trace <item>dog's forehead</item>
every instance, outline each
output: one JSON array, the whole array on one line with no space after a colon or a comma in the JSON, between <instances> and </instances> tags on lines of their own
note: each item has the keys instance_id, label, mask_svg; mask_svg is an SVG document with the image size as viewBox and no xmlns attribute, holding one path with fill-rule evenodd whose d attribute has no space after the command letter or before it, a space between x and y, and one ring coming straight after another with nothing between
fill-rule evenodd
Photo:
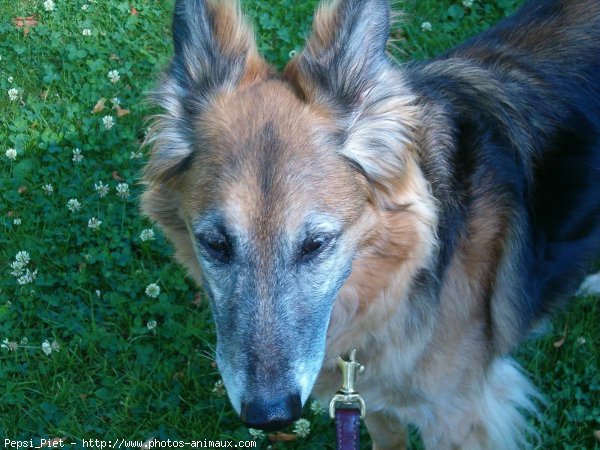
<instances>
[{"instance_id":1,"label":"dog's forehead","mask_svg":"<svg viewBox=\"0 0 600 450\"><path fill-rule=\"evenodd\" d=\"M218 186L215 199L227 222L236 226L272 235L282 228L299 228L305 225L308 217L319 217L339 208L340 197L347 198L354 188L350 186L354 180L352 172L336 151L332 122L323 114L313 111L282 82L270 81L239 93L222 97L205 117L202 126L204 135L208 137L209 153L206 157L212 168L210 177Z\"/></svg>"}]
</instances>

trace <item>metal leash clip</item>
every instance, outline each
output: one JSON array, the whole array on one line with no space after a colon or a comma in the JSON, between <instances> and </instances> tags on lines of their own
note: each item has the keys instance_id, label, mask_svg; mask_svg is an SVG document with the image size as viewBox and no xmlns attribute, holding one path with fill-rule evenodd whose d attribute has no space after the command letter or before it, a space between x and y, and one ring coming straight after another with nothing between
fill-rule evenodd
<instances>
[{"instance_id":1,"label":"metal leash clip","mask_svg":"<svg viewBox=\"0 0 600 450\"><path fill-rule=\"evenodd\" d=\"M346 408L357 408L360 412L360 418L364 419L366 412L366 408L364 400L354 388L356 376L364 371L364 366L356 361L356 348L350 352L349 362L338 356L337 360L338 366L342 372L343 383L330 402L329 407L330 418L335 419L335 411L337 407Z\"/></svg>"}]
</instances>

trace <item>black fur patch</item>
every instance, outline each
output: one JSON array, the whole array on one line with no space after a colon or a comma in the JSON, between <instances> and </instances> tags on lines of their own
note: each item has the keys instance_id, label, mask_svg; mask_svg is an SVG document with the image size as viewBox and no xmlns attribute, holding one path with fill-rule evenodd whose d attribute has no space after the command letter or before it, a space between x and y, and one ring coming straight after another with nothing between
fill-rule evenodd
<instances>
[{"instance_id":1,"label":"black fur patch","mask_svg":"<svg viewBox=\"0 0 600 450\"><path fill-rule=\"evenodd\" d=\"M444 181L445 191L435 193L441 205L440 242L440 277L469 216L477 213L472 207L475 198L484 198L512 211L511 226L520 241L507 243L518 250L513 262L515 268L522 268L521 279L498 279L497 283L520 282L512 298L488 300L507 302L504 306L513 310L514 323L500 325L515 328L513 335L522 335L532 323L571 293L581 281L592 259L600 255L600 88L597 80L600 69L600 7L579 23L566 27L566 16L575 16L575 2L542 0L529 2L514 16L433 61L412 65L406 73L412 87L418 95L444 108L451 124L452 151L443 168L430 165L425 172L434 187L441 186L436 174L450 172L450 179ZM541 23L546 34L560 37L560 52L553 49L558 43L550 41L545 44L526 31ZM435 128L436 123L425 125Z\"/></svg>"}]
</instances>

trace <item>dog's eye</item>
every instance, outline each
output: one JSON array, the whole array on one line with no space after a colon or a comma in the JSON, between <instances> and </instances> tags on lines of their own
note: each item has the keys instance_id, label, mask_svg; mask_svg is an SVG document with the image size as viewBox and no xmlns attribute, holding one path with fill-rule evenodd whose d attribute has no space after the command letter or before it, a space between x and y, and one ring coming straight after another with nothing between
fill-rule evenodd
<instances>
[{"instance_id":1,"label":"dog's eye","mask_svg":"<svg viewBox=\"0 0 600 450\"><path fill-rule=\"evenodd\" d=\"M332 237L328 235L316 235L308 238L303 242L301 249L301 257L304 261L310 259L320 253L327 245L331 241Z\"/></svg>"},{"instance_id":2,"label":"dog's eye","mask_svg":"<svg viewBox=\"0 0 600 450\"><path fill-rule=\"evenodd\" d=\"M230 246L226 237L220 234L212 234L205 236L200 236L199 239L200 242L208 254L212 257L222 262L226 262L230 257Z\"/></svg>"}]
</instances>

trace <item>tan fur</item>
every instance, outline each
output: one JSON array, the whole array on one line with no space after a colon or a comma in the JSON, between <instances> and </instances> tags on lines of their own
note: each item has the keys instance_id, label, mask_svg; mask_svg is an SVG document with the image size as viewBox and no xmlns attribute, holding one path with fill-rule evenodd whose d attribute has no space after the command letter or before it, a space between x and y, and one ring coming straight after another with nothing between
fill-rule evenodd
<instances>
[{"instance_id":1,"label":"tan fur","mask_svg":"<svg viewBox=\"0 0 600 450\"><path fill-rule=\"evenodd\" d=\"M319 201L324 208L343 212L349 221L354 221L359 209L355 208L362 191L358 188L358 177L353 176L346 182L351 171L334 153L323 151L327 144L324 131L335 125L325 123L321 111L313 111L295 97L290 88L278 81L273 80L237 92L233 95L224 93L216 98L208 111L197 123L197 131L210 145L211 151L197 158L191 170L178 180L176 186L170 189L164 185L151 183L141 199L144 211L166 229L168 236L174 243L178 260L188 268L190 275L200 283L201 275L196 256L192 250L187 222L211 202L219 202L227 206L231 220L245 230L256 227L266 242L273 226L283 221L276 214L285 215L292 227L296 216L299 223L304 208L296 208L288 202L288 209L276 210L260 203L259 185L254 168L260 155L248 144L252 134L243 134L245 130L258 130L268 122L276 124L282 138L286 140L287 153L279 156L287 177L297 179L304 172L304 177L322 185L322 190L315 192L306 191L296 184L283 183L282 199L289 196L297 205L306 206L314 203L314 194L318 194ZM307 135L323 134L323 147L316 148L308 145ZM326 178L317 171L308 172L315 167L336 167L330 170ZM306 164L307 158L311 158L311 152L314 156L313 164ZM344 204L338 202L341 196L347 200ZM240 128L238 123L245 123L248 127ZM214 174L220 174L219 178L214 178ZM303 154L304 158L293 156Z\"/></svg>"},{"instance_id":2,"label":"tan fur","mask_svg":"<svg viewBox=\"0 0 600 450\"><path fill-rule=\"evenodd\" d=\"M339 31L338 14L337 14L340 0L335 0L328 3L323 2L319 6L313 20L313 32L310 38L307 42L307 48L315 47L318 48L333 46L334 38Z\"/></svg>"},{"instance_id":3,"label":"tan fur","mask_svg":"<svg viewBox=\"0 0 600 450\"><path fill-rule=\"evenodd\" d=\"M478 414L481 389L487 389L480 382L487 377L483 370L490 355L486 345L480 345L490 339L486 334L484 297L491 282L489 275L497 264L506 215L501 210L482 199L476 210L481 212L470 223L469 232L461 243L449 270L441 295L439 316L434 318L437 328L422 328L417 336L404 336L397 331L403 329L403 289L409 284L400 273L414 262L413 271L418 267L419 255L414 253L408 262L396 260L388 266L384 257L369 262L365 254L355 262L353 273L341 292L331 322L329 351L316 392L328 392L335 387L339 376L334 365L334 356L358 347L359 359L366 365L367 371L359 382L359 389L373 414L367 416L367 423L378 450L405 448L404 424L408 420L419 425L430 449L477 449L496 448L489 430L488 418ZM390 249L408 242L422 242L416 234L407 236L400 233L385 247ZM448 435L459 436L462 428L464 442L447 440ZM428 406L419 401L423 398L436 399ZM390 341L390 337L399 335L399 341ZM528 388L527 382L519 379Z\"/></svg>"},{"instance_id":4,"label":"tan fur","mask_svg":"<svg viewBox=\"0 0 600 450\"><path fill-rule=\"evenodd\" d=\"M243 78L237 86L238 88L254 83L263 79L273 70L270 67L258 52L252 28L245 18L240 9L239 2L232 0L226 1L212 0L208 0L207 7L213 12L214 20L213 26L215 32L214 37L224 55L246 55L246 66Z\"/></svg>"}]
</instances>

